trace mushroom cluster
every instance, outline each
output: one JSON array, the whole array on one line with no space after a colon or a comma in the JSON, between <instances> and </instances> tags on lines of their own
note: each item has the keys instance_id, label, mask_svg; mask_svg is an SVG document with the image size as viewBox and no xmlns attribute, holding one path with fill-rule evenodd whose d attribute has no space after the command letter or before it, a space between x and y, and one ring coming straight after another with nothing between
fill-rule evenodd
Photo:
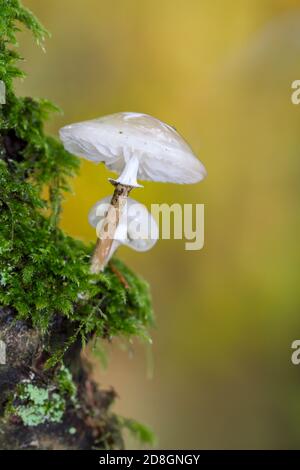
<instances>
[{"instance_id":1,"label":"mushroom cluster","mask_svg":"<svg viewBox=\"0 0 300 470\"><path fill-rule=\"evenodd\" d=\"M146 225L146 220L151 222L151 217L145 206L140 205L128 197L132 189L142 187L136 179L151 181L186 184L200 182L207 174L204 166L197 158L190 147L174 128L153 117L146 114L129 112L121 112L96 119L64 126L60 131L60 137L66 150L78 156L97 163L103 162L108 169L119 174L117 179L108 179L114 187L114 192L109 203L109 198L105 198L98 202L90 211L89 220L92 226L97 226L97 242L91 262L91 272L97 273L104 269L108 261L119 244L123 243L140 252L151 248L158 237L158 232L156 224L152 217L152 233ZM130 227L132 220L139 221L142 228L143 237L137 236L137 240L133 241ZM132 218L124 217L126 207ZM145 210L149 214L150 218L146 215Z\"/></svg>"}]
</instances>

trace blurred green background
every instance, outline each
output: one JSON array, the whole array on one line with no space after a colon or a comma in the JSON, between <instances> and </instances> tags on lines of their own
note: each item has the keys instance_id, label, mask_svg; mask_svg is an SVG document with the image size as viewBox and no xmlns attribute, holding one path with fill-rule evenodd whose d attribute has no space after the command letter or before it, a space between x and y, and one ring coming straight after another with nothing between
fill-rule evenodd
<instances>
[{"instance_id":1,"label":"blurred green background","mask_svg":"<svg viewBox=\"0 0 300 470\"><path fill-rule=\"evenodd\" d=\"M152 426L158 437L158 448L298 448L300 443L300 366L291 365L291 341L300 338L300 253L299 246L300 224L300 108L291 103L291 82L300 78L300 0L290 0L115 0L111 2L100 0L24 0L24 4L33 10L52 33L52 39L46 41L46 55L33 44L29 35L22 36L21 52L26 58L23 66L30 76L17 86L20 93L50 98L64 109L64 116L55 116L47 129L55 135L62 125L120 111L137 111L151 114L175 126L185 136L208 170L208 177L203 183L187 186L146 183L143 190L136 190L132 196L147 205L156 202L205 203L205 248L200 252L184 251L184 241L160 241L152 251L144 254L121 248L118 255L151 283L157 323L153 336L153 379L144 346L135 345L126 353L114 342L110 348L110 362L107 372L95 361L95 377L105 386L113 385L120 395L115 408L122 415L136 418ZM112 188L107 181L108 173L103 167L84 162L79 176L74 182L74 195L67 196L62 223L65 230L84 240L93 240L96 236L87 221L88 209L99 199L111 193Z\"/></svg>"}]
</instances>

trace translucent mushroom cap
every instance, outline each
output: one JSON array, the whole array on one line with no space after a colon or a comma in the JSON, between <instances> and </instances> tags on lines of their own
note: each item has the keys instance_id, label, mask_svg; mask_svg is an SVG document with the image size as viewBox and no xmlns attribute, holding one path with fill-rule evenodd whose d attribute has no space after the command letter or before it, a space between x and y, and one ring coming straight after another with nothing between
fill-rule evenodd
<instances>
[{"instance_id":1,"label":"translucent mushroom cap","mask_svg":"<svg viewBox=\"0 0 300 470\"><path fill-rule=\"evenodd\" d=\"M126 205L122 213L121 218L114 235L114 242L126 245L137 251L148 251L154 246L158 238L158 227L156 221L145 206L131 198L127 198ZM89 213L88 218L90 225L101 231L101 224L104 220L108 208L110 204L111 196L107 196L95 204L91 209Z\"/></svg>"},{"instance_id":2,"label":"translucent mushroom cap","mask_svg":"<svg viewBox=\"0 0 300 470\"><path fill-rule=\"evenodd\" d=\"M137 177L142 180L178 183L195 183L201 181L206 175L205 167L194 154L190 147L174 128L153 117L146 114L127 112L121 112L92 120L65 126L60 131L60 137L66 150L76 155L95 162L104 162L107 168L118 173L122 172L126 164L133 157L138 158L138 168Z\"/></svg>"}]
</instances>

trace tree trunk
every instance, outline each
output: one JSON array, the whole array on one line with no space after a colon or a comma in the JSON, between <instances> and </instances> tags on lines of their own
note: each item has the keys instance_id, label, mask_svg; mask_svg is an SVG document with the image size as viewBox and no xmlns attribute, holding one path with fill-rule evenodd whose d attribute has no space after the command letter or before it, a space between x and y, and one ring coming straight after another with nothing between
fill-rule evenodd
<instances>
[{"instance_id":1,"label":"tree trunk","mask_svg":"<svg viewBox=\"0 0 300 470\"><path fill-rule=\"evenodd\" d=\"M76 403L67 399L64 413L61 422L48 422L32 426L26 426L17 414L6 412L13 399L16 399L16 394L20 384L32 384L39 387L55 388L54 378L55 369L45 370L44 365L49 356L44 352L51 345L63 345L70 333L70 324L65 320L57 316L47 340L27 323L16 319L10 308L0 309L0 338L6 346L6 363L0 366L0 414L1 420L0 449L84 449L123 448L123 443L120 431L120 426L115 415L110 412L110 407L115 397L115 392L111 390L99 390L89 376L89 367L80 357L81 345L80 339L71 345L64 358L64 363L71 373L74 384L77 390Z\"/></svg>"}]
</instances>

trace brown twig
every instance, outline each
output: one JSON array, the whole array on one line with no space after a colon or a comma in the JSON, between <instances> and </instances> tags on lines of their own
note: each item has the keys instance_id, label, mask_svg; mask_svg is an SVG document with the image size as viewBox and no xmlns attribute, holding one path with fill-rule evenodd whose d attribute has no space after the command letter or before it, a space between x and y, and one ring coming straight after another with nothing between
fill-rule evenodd
<instances>
[{"instance_id":1,"label":"brown twig","mask_svg":"<svg viewBox=\"0 0 300 470\"><path fill-rule=\"evenodd\" d=\"M113 273L117 276L120 281L124 286L127 290L130 287L127 281L120 271L117 269L115 265L111 262L110 261L109 266L110 268Z\"/></svg>"}]
</instances>

